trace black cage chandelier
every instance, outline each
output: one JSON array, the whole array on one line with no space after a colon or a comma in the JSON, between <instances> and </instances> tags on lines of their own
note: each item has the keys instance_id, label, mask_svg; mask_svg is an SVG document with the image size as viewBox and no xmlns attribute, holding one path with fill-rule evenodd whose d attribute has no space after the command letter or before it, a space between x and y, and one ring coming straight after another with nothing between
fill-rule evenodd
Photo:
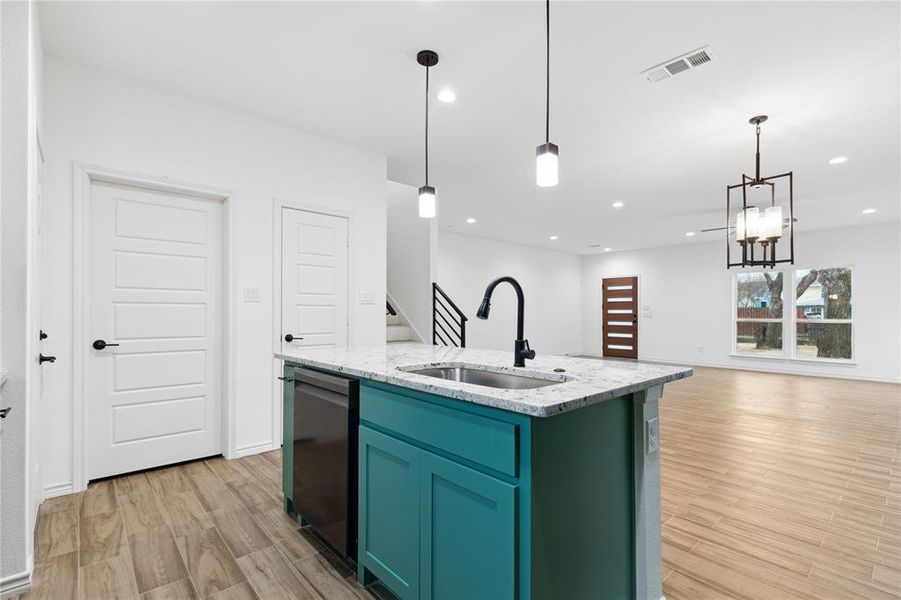
<instances>
[{"instance_id":1,"label":"black cage chandelier","mask_svg":"<svg viewBox=\"0 0 901 600\"><path fill-rule=\"evenodd\" d=\"M771 268L780 263L794 264L794 249L793 228L795 220L793 212L793 173L789 172L769 177L762 177L760 167L760 125L768 119L767 115L759 115L748 120L756 129L755 177L742 174L742 183L727 186L727 220L726 224L727 250L727 268L738 267L758 267ZM785 228L789 240L780 242ZM740 256L740 260L733 262L733 251ZM740 203L737 190L741 190ZM781 252L777 252L777 245Z\"/></svg>"}]
</instances>

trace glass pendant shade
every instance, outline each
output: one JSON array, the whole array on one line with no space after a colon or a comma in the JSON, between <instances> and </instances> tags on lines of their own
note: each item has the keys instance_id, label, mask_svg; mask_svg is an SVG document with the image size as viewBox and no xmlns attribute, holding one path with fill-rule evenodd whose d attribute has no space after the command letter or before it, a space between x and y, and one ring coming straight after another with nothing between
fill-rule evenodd
<instances>
[{"instance_id":1,"label":"glass pendant shade","mask_svg":"<svg viewBox=\"0 0 901 600\"><path fill-rule=\"evenodd\" d=\"M781 238L782 226L782 206L773 206L765 209L762 221L761 237L770 240L775 240Z\"/></svg>"},{"instance_id":2,"label":"glass pendant shade","mask_svg":"<svg viewBox=\"0 0 901 600\"><path fill-rule=\"evenodd\" d=\"M751 241L755 240L760 237L760 215L758 207L749 207L741 213L744 217L744 231L745 235L743 239Z\"/></svg>"},{"instance_id":3,"label":"glass pendant shade","mask_svg":"<svg viewBox=\"0 0 901 600\"><path fill-rule=\"evenodd\" d=\"M547 143L538 145L536 155L536 184L540 187L551 187L558 184L558 147L552 143Z\"/></svg>"},{"instance_id":4,"label":"glass pendant shade","mask_svg":"<svg viewBox=\"0 0 901 600\"><path fill-rule=\"evenodd\" d=\"M423 218L434 218L436 215L436 191L434 187L430 186L423 186L419 188L419 216Z\"/></svg>"}]
</instances>

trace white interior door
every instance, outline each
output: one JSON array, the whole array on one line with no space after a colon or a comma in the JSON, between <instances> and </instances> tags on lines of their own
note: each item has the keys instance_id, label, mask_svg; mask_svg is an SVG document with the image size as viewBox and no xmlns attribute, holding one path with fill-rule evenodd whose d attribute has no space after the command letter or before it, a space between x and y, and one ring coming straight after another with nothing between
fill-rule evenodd
<instances>
[{"instance_id":1,"label":"white interior door","mask_svg":"<svg viewBox=\"0 0 901 600\"><path fill-rule=\"evenodd\" d=\"M286 348L314 346L346 346L348 331L348 219L284 207L282 214L282 343Z\"/></svg>"},{"instance_id":2,"label":"white interior door","mask_svg":"<svg viewBox=\"0 0 901 600\"><path fill-rule=\"evenodd\" d=\"M88 477L92 479L221 453L222 438L223 248L224 205L222 201L95 182L91 188L90 225L90 261L88 281L89 323L88 362L87 432L89 436Z\"/></svg>"}]
</instances>

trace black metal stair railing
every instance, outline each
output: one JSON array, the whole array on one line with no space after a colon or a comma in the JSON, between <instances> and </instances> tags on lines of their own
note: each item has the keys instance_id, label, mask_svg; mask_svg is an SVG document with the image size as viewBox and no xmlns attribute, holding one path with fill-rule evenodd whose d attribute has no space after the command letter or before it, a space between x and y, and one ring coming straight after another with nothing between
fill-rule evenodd
<instances>
[{"instance_id":1,"label":"black metal stair railing","mask_svg":"<svg viewBox=\"0 0 901 600\"><path fill-rule=\"evenodd\" d=\"M438 284L433 282L432 287L433 329L433 345L439 345L461 347L466 347L466 323L468 319L465 315L447 294Z\"/></svg>"}]
</instances>

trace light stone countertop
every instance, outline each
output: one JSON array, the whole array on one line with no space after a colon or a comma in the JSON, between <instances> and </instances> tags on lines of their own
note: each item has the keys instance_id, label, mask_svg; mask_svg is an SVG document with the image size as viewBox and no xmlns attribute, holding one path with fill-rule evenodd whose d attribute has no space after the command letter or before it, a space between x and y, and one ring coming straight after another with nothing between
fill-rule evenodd
<instances>
[{"instance_id":1,"label":"light stone countertop","mask_svg":"<svg viewBox=\"0 0 901 600\"><path fill-rule=\"evenodd\" d=\"M580 408L691 376L693 369L685 367L617 360L592 359L538 354L535 360L527 361L525 369L512 367L513 352L427 345L419 343L395 343L384 346L360 348L297 348L275 353L276 357L287 362L399 386L419 391L532 416L545 417ZM398 368L441 366L460 366L463 364L490 371L559 380L564 379L562 383L534 389L517 390L501 389L447 380L406 372ZM558 368L566 369L562 374L553 371Z\"/></svg>"}]
</instances>

